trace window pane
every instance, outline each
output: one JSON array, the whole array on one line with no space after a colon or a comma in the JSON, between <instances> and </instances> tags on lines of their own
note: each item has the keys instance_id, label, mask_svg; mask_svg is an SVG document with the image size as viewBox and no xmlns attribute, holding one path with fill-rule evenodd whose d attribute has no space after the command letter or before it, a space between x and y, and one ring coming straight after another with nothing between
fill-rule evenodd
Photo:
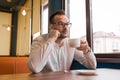
<instances>
[{"instance_id":1,"label":"window pane","mask_svg":"<svg viewBox=\"0 0 120 80\"><path fill-rule=\"evenodd\" d=\"M42 30L43 28L42 33L43 34L49 33L48 32L48 8L47 8L43 10L43 21L42 28L43 26Z\"/></svg>"},{"instance_id":2,"label":"window pane","mask_svg":"<svg viewBox=\"0 0 120 80\"><path fill-rule=\"evenodd\" d=\"M86 20L85 13L86 15L85 10L85 0L70 0L70 22L72 23L72 27L70 29L70 38L75 38L84 37L85 39L86 31Z\"/></svg>"},{"instance_id":3,"label":"window pane","mask_svg":"<svg viewBox=\"0 0 120 80\"><path fill-rule=\"evenodd\" d=\"M119 9L120 7L119 2L120 4L120 0L92 0L92 10L93 26L93 32L94 52L97 53L107 53L120 52L120 9Z\"/></svg>"},{"instance_id":4,"label":"window pane","mask_svg":"<svg viewBox=\"0 0 120 80\"><path fill-rule=\"evenodd\" d=\"M48 33L48 13L49 9L48 6L49 0L42 0L42 4L41 9L42 7L41 12L41 19L42 17L41 21L41 25L42 29L41 28L41 33L44 34Z\"/></svg>"}]
</instances>

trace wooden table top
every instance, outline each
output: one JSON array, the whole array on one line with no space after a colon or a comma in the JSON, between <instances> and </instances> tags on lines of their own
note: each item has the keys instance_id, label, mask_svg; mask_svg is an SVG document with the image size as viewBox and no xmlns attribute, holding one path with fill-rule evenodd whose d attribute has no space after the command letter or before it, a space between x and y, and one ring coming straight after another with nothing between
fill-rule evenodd
<instances>
[{"instance_id":1,"label":"wooden table top","mask_svg":"<svg viewBox=\"0 0 120 80\"><path fill-rule=\"evenodd\" d=\"M98 68L100 69L92 70L72 70L68 72L54 72L40 73L36 74L28 73L16 74L12 74L0 75L0 80L120 80L120 69L112 69Z\"/></svg>"}]
</instances>

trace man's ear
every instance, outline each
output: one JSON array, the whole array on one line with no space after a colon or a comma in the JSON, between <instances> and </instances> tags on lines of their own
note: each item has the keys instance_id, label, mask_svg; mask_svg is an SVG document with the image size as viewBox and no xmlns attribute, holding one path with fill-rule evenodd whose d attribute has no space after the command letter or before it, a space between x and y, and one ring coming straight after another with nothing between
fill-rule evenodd
<instances>
[{"instance_id":1,"label":"man's ear","mask_svg":"<svg viewBox=\"0 0 120 80\"><path fill-rule=\"evenodd\" d=\"M53 24L49 24L48 31L49 34L50 30L54 29L53 28Z\"/></svg>"}]
</instances>

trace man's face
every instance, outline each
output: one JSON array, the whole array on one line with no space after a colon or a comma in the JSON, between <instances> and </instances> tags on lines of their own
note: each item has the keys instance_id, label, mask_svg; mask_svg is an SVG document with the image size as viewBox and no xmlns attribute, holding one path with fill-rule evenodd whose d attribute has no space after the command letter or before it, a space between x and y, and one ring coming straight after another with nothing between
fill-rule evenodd
<instances>
[{"instance_id":1,"label":"man's face","mask_svg":"<svg viewBox=\"0 0 120 80\"><path fill-rule=\"evenodd\" d=\"M64 15L57 15L54 17L54 21L55 25L54 23L54 29L59 31L60 33L60 37L58 38L66 38L68 36L69 32L69 22L68 18Z\"/></svg>"}]
</instances>

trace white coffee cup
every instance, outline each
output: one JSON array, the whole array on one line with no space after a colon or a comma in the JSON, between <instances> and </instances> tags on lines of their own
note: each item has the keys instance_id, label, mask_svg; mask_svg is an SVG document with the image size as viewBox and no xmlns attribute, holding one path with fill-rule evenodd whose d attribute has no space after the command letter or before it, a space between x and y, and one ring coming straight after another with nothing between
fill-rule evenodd
<instances>
[{"instance_id":1,"label":"white coffee cup","mask_svg":"<svg viewBox=\"0 0 120 80\"><path fill-rule=\"evenodd\" d=\"M80 38L72 38L74 39L70 39L68 40L70 47L76 47L74 48L79 47L80 47Z\"/></svg>"}]
</instances>

